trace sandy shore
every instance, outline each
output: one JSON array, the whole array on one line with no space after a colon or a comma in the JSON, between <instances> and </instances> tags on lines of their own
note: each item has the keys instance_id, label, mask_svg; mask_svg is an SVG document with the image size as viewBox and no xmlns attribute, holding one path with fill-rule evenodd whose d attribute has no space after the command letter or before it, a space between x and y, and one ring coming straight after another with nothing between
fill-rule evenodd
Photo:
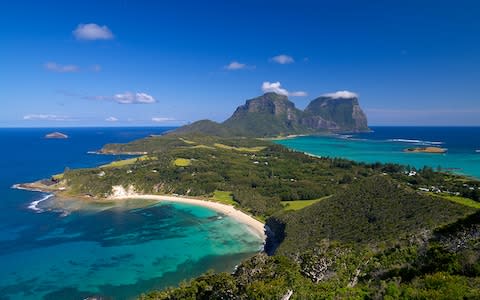
<instances>
[{"instance_id":1,"label":"sandy shore","mask_svg":"<svg viewBox=\"0 0 480 300\"><path fill-rule=\"evenodd\" d=\"M141 199L161 201L166 201L182 203L206 207L221 213L230 217L248 226L251 231L265 241L266 237L264 224L251 216L233 207L233 206L211 201L189 198L178 196L145 195L141 194L120 195L108 198L113 200L124 199Z\"/></svg>"}]
</instances>

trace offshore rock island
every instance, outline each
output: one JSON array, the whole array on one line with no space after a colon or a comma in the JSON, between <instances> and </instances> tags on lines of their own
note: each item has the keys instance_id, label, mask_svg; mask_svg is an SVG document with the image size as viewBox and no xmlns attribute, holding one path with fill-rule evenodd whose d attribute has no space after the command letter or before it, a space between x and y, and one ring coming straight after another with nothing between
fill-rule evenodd
<instances>
[{"instance_id":1,"label":"offshore rock island","mask_svg":"<svg viewBox=\"0 0 480 300\"><path fill-rule=\"evenodd\" d=\"M94 168L68 170L51 178L18 187L51 192L62 198L78 197L91 202L127 198L135 199L150 198L172 201L207 201L221 204L249 215L251 220L243 219L246 224L254 218L264 222L267 235L264 251L241 263L233 273L208 273L178 287L144 294L140 299L279 299L285 295L297 299L328 298L381 298L385 297L424 298L454 298L458 295L480 296L480 236L480 182L463 176L433 171L429 168L416 169L398 164L362 163L343 159L313 156L291 150L264 138L302 134L369 131L367 121L356 98L340 99L321 97L311 102L304 111L298 110L285 96L269 93L248 101L223 123L204 120L180 128L161 136L151 136L124 144L107 144L98 152L113 154L137 153L142 155Z\"/></svg>"},{"instance_id":2,"label":"offshore rock island","mask_svg":"<svg viewBox=\"0 0 480 300\"><path fill-rule=\"evenodd\" d=\"M45 136L46 139L68 139L68 137L67 135L60 132L55 132L47 134Z\"/></svg>"},{"instance_id":3,"label":"offshore rock island","mask_svg":"<svg viewBox=\"0 0 480 300\"><path fill-rule=\"evenodd\" d=\"M403 151L405 152L412 153L425 153L442 154L447 152L447 149L438 147L419 147L415 148L407 148Z\"/></svg>"}]
</instances>

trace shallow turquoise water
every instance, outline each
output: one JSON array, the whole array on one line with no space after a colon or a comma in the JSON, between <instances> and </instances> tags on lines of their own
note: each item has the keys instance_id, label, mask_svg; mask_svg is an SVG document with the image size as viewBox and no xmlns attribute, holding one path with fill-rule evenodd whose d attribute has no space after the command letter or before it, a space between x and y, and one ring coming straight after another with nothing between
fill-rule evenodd
<instances>
[{"instance_id":1,"label":"shallow turquoise water","mask_svg":"<svg viewBox=\"0 0 480 300\"><path fill-rule=\"evenodd\" d=\"M0 268L0 285L3 291L9 291L10 299L37 299L52 292L65 293L68 299L95 294L113 296L117 299L127 299L152 288L160 288L199 274L211 267L221 271L231 271L240 260L259 250L261 245L260 239L249 233L245 226L206 208L165 202L165 203L127 211L120 209L110 209L86 214L81 212L72 214L59 220L54 224L47 225L34 235L29 237L29 241L15 251L2 250L2 268Z\"/></svg>"},{"instance_id":2,"label":"shallow turquoise water","mask_svg":"<svg viewBox=\"0 0 480 300\"><path fill-rule=\"evenodd\" d=\"M143 207L136 206L137 201L110 206L87 205L81 202L69 201L72 208L82 203L82 209L66 215L63 210L50 209L57 202L52 197L36 205L37 210L32 209L32 202L44 198L45 194L11 189L11 184L39 179L60 172L66 167L86 167L104 164L117 158L109 156L88 155L87 151L99 149L106 142L123 142L166 130L159 128L127 128L101 129L88 128L84 129L61 129L72 138L65 140L44 140L43 135L53 129L0 129L0 139L8 142L0 151L4 159L0 161L0 273L0 299L83 299L94 294L111 297L106 299L131 299L143 292L177 284L183 280L197 276L209 269L231 272L240 261L252 255L262 247L262 241L245 226L228 217L206 208L169 202L155 203L142 203Z\"/></svg>"},{"instance_id":3,"label":"shallow turquoise water","mask_svg":"<svg viewBox=\"0 0 480 300\"><path fill-rule=\"evenodd\" d=\"M413 166L417 168L428 166L435 168L440 167L445 170L480 178L480 153L476 151L480 148L480 127L460 128L440 128L382 127L378 128L373 127L374 132L350 136L341 135L335 136L309 136L277 141L278 143L293 149L325 157L340 157L362 162L375 163L375 162L394 163ZM436 146L448 148L448 152L444 154L412 153L407 153L403 151L407 147Z\"/></svg>"}]
</instances>

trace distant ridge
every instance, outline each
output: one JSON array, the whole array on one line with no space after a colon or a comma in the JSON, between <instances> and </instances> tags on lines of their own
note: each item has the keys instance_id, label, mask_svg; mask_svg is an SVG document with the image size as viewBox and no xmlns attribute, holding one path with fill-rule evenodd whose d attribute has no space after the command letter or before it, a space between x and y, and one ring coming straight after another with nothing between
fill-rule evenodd
<instances>
[{"instance_id":1,"label":"distant ridge","mask_svg":"<svg viewBox=\"0 0 480 300\"><path fill-rule=\"evenodd\" d=\"M198 121L175 130L170 134L192 134L196 133L209 135L224 136L267 137L297 134L309 134L331 132L360 132L369 131L367 119L359 104L358 98L354 96L341 98L330 96L322 96L311 101L304 111L296 108L294 103L289 100L287 96L269 92L261 96L247 100L245 104L238 107L229 119L221 123L205 120Z\"/></svg>"}]
</instances>

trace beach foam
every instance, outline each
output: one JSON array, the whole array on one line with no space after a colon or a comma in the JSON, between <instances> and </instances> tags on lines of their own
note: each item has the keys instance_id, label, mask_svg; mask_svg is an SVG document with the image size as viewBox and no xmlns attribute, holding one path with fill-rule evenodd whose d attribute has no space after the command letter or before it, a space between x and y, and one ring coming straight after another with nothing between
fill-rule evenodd
<instances>
[{"instance_id":1,"label":"beach foam","mask_svg":"<svg viewBox=\"0 0 480 300\"><path fill-rule=\"evenodd\" d=\"M440 145L444 144L444 142L428 141L412 139L388 139L387 141L391 142L395 142L408 143L420 145Z\"/></svg>"},{"instance_id":2,"label":"beach foam","mask_svg":"<svg viewBox=\"0 0 480 300\"><path fill-rule=\"evenodd\" d=\"M54 196L53 194L49 194L45 196L38 200L36 200L30 203L28 207L28 208L33 210L39 213L43 212L44 210L37 206L42 202L45 201Z\"/></svg>"}]
</instances>

